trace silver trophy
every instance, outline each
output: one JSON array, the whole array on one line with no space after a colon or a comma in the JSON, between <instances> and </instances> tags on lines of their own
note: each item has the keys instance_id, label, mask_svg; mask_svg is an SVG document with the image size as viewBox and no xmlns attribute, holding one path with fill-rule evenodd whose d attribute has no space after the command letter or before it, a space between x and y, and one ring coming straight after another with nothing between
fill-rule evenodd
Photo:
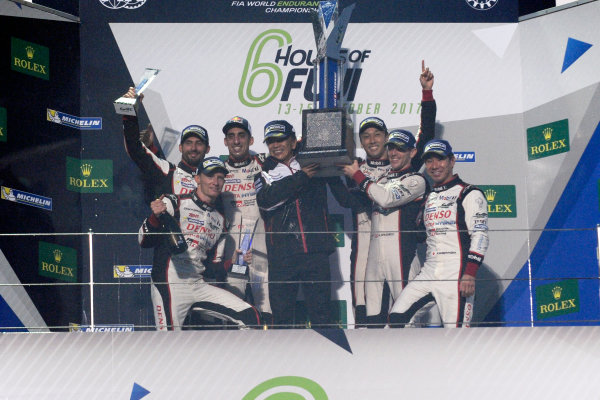
<instances>
[{"instance_id":1,"label":"silver trophy","mask_svg":"<svg viewBox=\"0 0 600 400\"><path fill-rule=\"evenodd\" d=\"M355 154L355 148L353 128L343 109L335 108L325 108L327 109L305 110L302 116L302 141L296 158L302 166L316 162L321 166L316 176L335 176L344 175L335 164L351 164Z\"/></svg>"},{"instance_id":2,"label":"silver trophy","mask_svg":"<svg viewBox=\"0 0 600 400\"><path fill-rule=\"evenodd\" d=\"M302 138L296 159L302 166L317 162L321 168L316 176L330 176L343 175L334 164L351 164L355 154L355 147L353 129L344 109L338 107L340 82L342 81L340 48L354 5L347 7L339 15L337 1L321 1L318 10L311 13L313 27L317 50L317 57L313 63L314 67L313 108L302 112Z\"/></svg>"},{"instance_id":3,"label":"silver trophy","mask_svg":"<svg viewBox=\"0 0 600 400\"><path fill-rule=\"evenodd\" d=\"M249 266L244 260L244 255L252 249L252 244L257 224L257 220L253 219L244 219L242 218L240 222L239 241L238 241L241 252L238 256L227 275L227 282L229 290L241 298L245 297L246 286L249 280Z\"/></svg>"},{"instance_id":4,"label":"silver trophy","mask_svg":"<svg viewBox=\"0 0 600 400\"><path fill-rule=\"evenodd\" d=\"M144 73L140 79L139 83L135 86L136 98L129 98L121 97L114 101L115 110L117 114L124 115L129 115L133 116L137 115L137 111L139 103L138 100L138 96L144 92L150 84L156 77L160 71L159 69L151 68L145 68Z\"/></svg>"}]
</instances>

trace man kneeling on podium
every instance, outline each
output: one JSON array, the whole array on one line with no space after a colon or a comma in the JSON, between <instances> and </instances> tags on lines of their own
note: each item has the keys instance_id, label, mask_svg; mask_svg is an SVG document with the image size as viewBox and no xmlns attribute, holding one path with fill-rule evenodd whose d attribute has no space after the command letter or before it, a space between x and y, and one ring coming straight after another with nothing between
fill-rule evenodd
<instances>
[{"instance_id":1,"label":"man kneeling on podium","mask_svg":"<svg viewBox=\"0 0 600 400\"><path fill-rule=\"evenodd\" d=\"M233 294L225 290L211 285L203 280L203 274L206 270L205 261L209 260L218 268L223 268L221 264L224 245L225 218L213 205L222 191L225 176L228 172L223 162L214 156L203 161L201 172L193 177L198 185L194 193L179 195L164 195L151 203L152 214L143 223L139 232L139 242L142 247L155 247L152 274L152 299L157 330L180 330L189 311L192 306L213 317L233 322L241 327L260 326L260 318L257 310ZM251 262L251 253L246 253L247 261ZM164 235L155 234L161 232L171 232Z\"/></svg>"}]
</instances>

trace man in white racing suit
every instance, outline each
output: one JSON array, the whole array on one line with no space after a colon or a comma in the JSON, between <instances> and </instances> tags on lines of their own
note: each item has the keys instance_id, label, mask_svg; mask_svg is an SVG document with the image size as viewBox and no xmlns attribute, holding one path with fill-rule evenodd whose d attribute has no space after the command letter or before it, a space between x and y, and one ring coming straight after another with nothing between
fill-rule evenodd
<instances>
[{"instance_id":1,"label":"man in white racing suit","mask_svg":"<svg viewBox=\"0 0 600 400\"><path fill-rule=\"evenodd\" d=\"M486 198L480 189L464 182L453 171L455 160L450 144L444 140L432 140L425 145L423 157L427 172L435 185L426 198L422 219L426 233L426 259L423 267L414 280L410 281L394 304L390 314L390 324L395 327L403 327L418 309L433 298L437 304L445 327L469 327L473 314L476 272L481 264L488 247L488 215Z\"/></svg>"},{"instance_id":2,"label":"man in white racing suit","mask_svg":"<svg viewBox=\"0 0 600 400\"><path fill-rule=\"evenodd\" d=\"M372 202L357 186L354 190L350 184L350 192L358 202L352 207L354 226L354 232L352 238L351 265L351 285L355 317L355 328L366 327L367 322L365 288L365 277L371 233L371 216ZM388 131L384 121L376 117L368 117L359 124L359 138L362 146L367 156L366 160L358 160L358 167L365 177L375 181L388 172L390 168L385 147Z\"/></svg>"},{"instance_id":3,"label":"man in white racing suit","mask_svg":"<svg viewBox=\"0 0 600 400\"><path fill-rule=\"evenodd\" d=\"M209 284L203 280L207 260L217 264L222 263L223 235L225 228L225 218L215 209L214 204L221 192L227 170L221 160L213 157L205 159L202 165L201 173L194 177L198 186L193 193L181 195L165 195L151 203L152 214L143 223L140 229L138 239L141 247L155 247L153 267L151 294L157 329L161 331L170 330L180 330L191 306L213 317L233 322L241 327L260 326L260 318L258 312L250 305L228 291ZM171 231L181 240L170 241L174 235L161 235L156 233ZM247 254L246 259L250 260L251 254ZM211 258L210 251L216 251Z\"/></svg>"},{"instance_id":4,"label":"man in white racing suit","mask_svg":"<svg viewBox=\"0 0 600 400\"><path fill-rule=\"evenodd\" d=\"M190 193L195 190L196 184L193 176L197 174L198 168L205 156L210 150L208 133L204 128L198 125L191 125L183 129L179 147L182 157L177 166L157 155L157 149L153 146L149 148L141 142L138 116L125 116L123 118L123 131L126 151L130 157L136 164L140 170L147 190L147 197L154 198L166 193L181 194ZM136 98L135 88L131 87L123 97L130 98ZM143 94L138 97L140 102L143 98Z\"/></svg>"},{"instance_id":5,"label":"man in white racing suit","mask_svg":"<svg viewBox=\"0 0 600 400\"><path fill-rule=\"evenodd\" d=\"M245 232L249 233L251 239L252 261L248 267L248 280L251 291L251 303L260 310L263 323L272 324L271 310L269 301L268 282L268 269L267 252L265 240L265 226L256 199L256 192L254 184L254 177L262 171L263 155L250 155L250 147L254 142L251 127L247 120L239 116L234 116L226 122L222 129L225 136L224 143L230 153L225 165L229 171L226 176L222 194L223 205L226 219L230 227L225 246L225 260L233 257L235 250L240 248ZM242 298L246 298L246 278L240 279L231 274L227 279L229 288Z\"/></svg>"},{"instance_id":6,"label":"man in white racing suit","mask_svg":"<svg viewBox=\"0 0 600 400\"><path fill-rule=\"evenodd\" d=\"M374 203L371 219L371 233L369 253L366 269L365 289L367 322L369 327L383 327L387 322L387 310L381 309L387 295L384 290L385 282L389 287L392 300L397 299L408 279L412 261L415 257L418 239L416 221L427 187L426 179L413 169L411 162L417 154L417 142L410 131L397 129L390 132L386 145L391 169L376 182L370 179L360 170L356 161L351 165L343 167L344 173L353 179Z\"/></svg>"},{"instance_id":7,"label":"man in white racing suit","mask_svg":"<svg viewBox=\"0 0 600 400\"><path fill-rule=\"evenodd\" d=\"M351 284L355 314L355 323L357 328L365 327L367 322L365 287L366 270L372 230L371 222L372 200L365 196L363 191L350 189L357 201L352 208L354 224L354 232L352 238L351 267ZM390 170L389 162L385 144L387 140L388 130L383 120L376 117L368 117L359 124L359 137L361 146L366 152L366 160L359 160L359 167L364 176L375 182ZM433 96L434 75L422 60L422 72L419 78L422 89L421 116L421 125L417 137L420 150L426 142L434 137L434 133L436 113L436 103ZM383 302L378 319L387 319L388 307L387 297ZM417 172L422 164L418 155L413 160L413 167ZM384 285L383 290L387 291Z\"/></svg>"}]
</instances>

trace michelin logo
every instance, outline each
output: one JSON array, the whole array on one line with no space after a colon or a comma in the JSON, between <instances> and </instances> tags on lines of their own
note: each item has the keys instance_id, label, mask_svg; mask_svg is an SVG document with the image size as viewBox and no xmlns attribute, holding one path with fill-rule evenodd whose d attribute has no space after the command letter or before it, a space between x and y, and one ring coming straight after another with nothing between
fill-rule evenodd
<instances>
[{"instance_id":1,"label":"michelin logo","mask_svg":"<svg viewBox=\"0 0 600 400\"><path fill-rule=\"evenodd\" d=\"M69 332L134 332L134 324L115 325L105 324L96 325L93 327L86 325L81 325L73 323L69 323Z\"/></svg>"},{"instance_id":2,"label":"michelin logo","mask_svg":"<svg viewBox=\"0 0 600 400\"><path fill-rule=\"evenodd\" d=\"M476 161L475 152L454 152L455 158L457 162L474 162Z\"/></svg>"},{"instance_id":3,"label":"michelin logo","mask_svg":"<svg viewBox=\"0 0 600 400\"><path fill-rule=\"evenodd\" d=\"M40 208L47 210L52 211L52 199L42 196L2 186L1 189L1 198L6 200Z\"/></svg>"},{"instance_id":4,"label":"michelin logo","mask_svg":"<svg viewBox=\"0 0 600 400\"><path fill-rule=\"evenodd\" d=\"M152 266L150 265L114 265L114 273L113 275L115 279L140 278L148 278L151 276Z\"/></svg>"},{"instance_id":5,"label":"michelin logo","mask_svg":"<svg viewBox=\"0 0 600 400\"><path fill-rule=\"evenodd\" d=\"M102 118L98 117L78 117L74 116L51 109L47 109L47 120L54 123L67 126L74 128L85 130L102 130Z\"/></svg>"}]
</instances>

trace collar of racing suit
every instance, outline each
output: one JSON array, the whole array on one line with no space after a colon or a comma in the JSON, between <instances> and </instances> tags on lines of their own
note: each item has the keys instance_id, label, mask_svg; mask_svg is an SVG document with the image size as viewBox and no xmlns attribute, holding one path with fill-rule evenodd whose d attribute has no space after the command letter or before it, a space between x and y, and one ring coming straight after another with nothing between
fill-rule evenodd
<instances>
[{"instance_id":1,"label":"collar of racing suit","mask_svg":"<svg viewBox=\"0 0 600 400\"><path fill-rule=\"evenodd\" d=\"M234 161L229 157L226 162L231 166L235 168L239 168L247 166L252 162L253 158L252 156L248 156L248 158L242 161Z\"/></svg>"},{"instance_id":2,"label":"collar of racing suit","mask_svg":"<svg viewBox=\"0 0 600 400\"><path fill-rule=\"evenodd\" d=\"M458 175L459 174L455 174L453 178L448 182L445 184L438 186L434 186L431 191L437 192L441 192L446 190L458 184L463 183L463 182Z\"/></svg>"},{"instance_id":3,"label":"collar of racing suit","mask_svg":"<svg viewBox=\"0 0 600 400\"><path fill-rule=\"evenodd\" d=\"M368 166L373 167L377 167L386 166L390 163L388 159L369 159L367 158L366 162Z\"/></svg>"},{"instance_id":4,"label":"collar of racing suit","mask_svg":"<svg viewBox=\"0 0 600 400\"><path fill-rule=\"evenodd\" d=\"M181 160L178 165L179 168L192 175L197 175L199 171L198 172L198 167L193 167Z\"/></svg>"},{"instance_id":5,"label":"collar of racing suit","mask_svg":"<svg viewBox=\"0 0 600 400\"><path fill-rule=\"evenodd\" d=\"M194 191L191 196L192 199L197 206L203 210L208 211L212 211L215 209L214 206L201 200L197 195L195 191Z\"/></svg>"},{"instance_id":6,"label":"collar of racing suit","mask_svg":"<svg viewBox=\"0 0 600 400\"><path fill-rule=\"evenodd\" d=\"M396 171L394 170L390 171L387 175L388 179L393 179L404 175L410 172L414 172L413 168L410 165L405 168L401 170Z\"/></svg>"}]
</instances>

